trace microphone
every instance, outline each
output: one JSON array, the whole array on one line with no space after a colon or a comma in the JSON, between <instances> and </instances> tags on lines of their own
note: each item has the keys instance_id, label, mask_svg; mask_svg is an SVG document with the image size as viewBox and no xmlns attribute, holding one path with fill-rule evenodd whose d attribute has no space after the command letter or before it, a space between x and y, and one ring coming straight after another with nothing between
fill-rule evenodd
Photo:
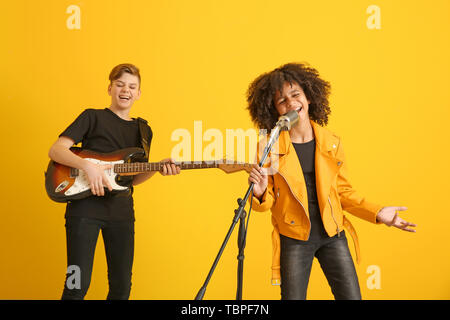
<instances>
[{"instance_id":1,"label":"microphone","mask_svg":"<svg viewBox=\"0 0 450 320\"><path fill-rule=\"evenodd\" d=\"M289 131L291 128L292 127L296 125L299 119L299 117L297 111L293 110L292 110L279 117L279 119L276 125L281 127L281 130L285 131L285 130Z\"/></svg>"},{"instance_id":2,"label":"microphone","mask_svg":"<svg viewBox=\"0 0 450 320\"><path fill-rule=\"evenodd\" d=\"M271 130L271 134L269 139L267 145L271 147L274 142L278 137L280 131L289 131L292 127L296 125L299 119L299 117L297 111L293 110L292 110L279 117L279 119L275 127Z\"/></svg>"}]
</instances>

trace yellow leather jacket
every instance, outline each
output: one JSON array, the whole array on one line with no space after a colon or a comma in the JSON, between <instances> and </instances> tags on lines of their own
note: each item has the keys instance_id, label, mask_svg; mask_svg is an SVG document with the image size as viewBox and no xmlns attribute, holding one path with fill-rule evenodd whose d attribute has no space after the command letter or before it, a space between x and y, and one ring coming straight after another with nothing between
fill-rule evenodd
<instances>
[{"instance_id":1,"label":"yellow leather jacket","mask_svg":"<svg viewBox=\"0 0 450 320\"><path fill-rule=\"evenodd\" d=\"M261 199L253 197L252 209L262 212L271 209L274 229L272 234L273 248L272 271L272 284L281 284L280 269L280 234L299 240L308 240L310 231L310 223L308 209L307 191L301 167L296 153L290 139L289 131L283 131L268 158L267 165L278 166L278 172L268 176L268 186ZM316 142L315 162L316 186L319 206L324 228L330 237L340 233L345 227L352 237L355 247L358 264L360 260L360 256L358 239L355 231L349 220L343 214L344 210L360 218L377 224L376 216L382 206L368 202L365 198L358 195L349 182L342 145L339 137L311 120ZM260 147L265 148L265 144Z\"/></svg>"}]
</instances>

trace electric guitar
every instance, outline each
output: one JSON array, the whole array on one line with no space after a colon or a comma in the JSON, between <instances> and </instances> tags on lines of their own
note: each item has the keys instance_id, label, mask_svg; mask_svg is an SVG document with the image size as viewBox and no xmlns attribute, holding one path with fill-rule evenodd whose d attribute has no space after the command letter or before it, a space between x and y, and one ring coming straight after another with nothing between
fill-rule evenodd
<instances>
[{"instance_id":1,"label":"electric guitar","mask_svg":"<svg viewBox=\"0 0 450 320\"><path fill-rule=\"evenodd\" d=\"M123 149L110 153L101 153L82 149L77 147L73 147L69 150L84 159L100 165L112 165L111 169L106 169L105 174L112 187L112 193L128 192L132 182L132 176L145 172L161 171L165 162L156 162L150 163L145 161L143 149L137 148L129 148ZM87 175L84 171L66 166L50 160L45 176L45 185L48 196L54 201L59 202L65 202L82 199L92 195ZM219 168L227 173L232 173L243 170L250 172L253 165L246 163L231 163L225 160L219 161L185 162L174 163L183 170L188 169ZM106 187L104 191L109 191Z\"/></svg>"}]
</instances>

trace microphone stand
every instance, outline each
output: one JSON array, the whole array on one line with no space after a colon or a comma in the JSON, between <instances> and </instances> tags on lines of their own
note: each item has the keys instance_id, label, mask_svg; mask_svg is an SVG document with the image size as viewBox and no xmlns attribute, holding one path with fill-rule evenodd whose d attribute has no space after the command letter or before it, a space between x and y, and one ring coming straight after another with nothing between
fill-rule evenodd
<instances>
[{"instance_id":1,"label":"microphone stand","mask_svg":"<svg viewBox=\"0 0 450 320\"><path fill-rule=\"evenodd\" d=\"M242 300L243 269L245 241L245 236L246 232L244 224L245 222L246 213L244 209L246 203L249 197L253 192L254 183L251 183L243 199L238 199L238 208L234 210L235 216L218 253L208 274L203 285L196 295L195 300L202 300L206 290L206 288L219 261L222 254L235 227L238 221L240 221L238 240L239 253L237 258L238 260L238 280L236 300ZM271 130L271 135L263 153L259 166L263 166L270 151L273 145L278 138L282 126L280 121L275 128ZM291 128L288 124L288 130Z\"/></svg>"}]
</instances>

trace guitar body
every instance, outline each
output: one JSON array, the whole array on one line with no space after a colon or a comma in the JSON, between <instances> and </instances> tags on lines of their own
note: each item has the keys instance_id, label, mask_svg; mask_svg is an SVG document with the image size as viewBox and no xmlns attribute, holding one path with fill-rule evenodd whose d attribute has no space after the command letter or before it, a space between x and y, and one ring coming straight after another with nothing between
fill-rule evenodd
<instances>
[{"instance_id":1,"label":"guitar body","mask_svg":"<svg viewBox=\"0 0 450 320\"><path fill-rule=\"evenodd\" d=\"M59 202L65 202L85 198L92 195L87 177L84 171L72 168L55 162L51 160L45 173L45 185L48 196L54 201ZM73 146L70 150L77 155L96 164L110 164L114 166L116 164L145 161L145 154L143 150L139 148L128 148L109 153L100 153L83 149ZM128 192L130 183L132 182L132 177L124 177L115 173L113 169L104 171L113 189L112 193L124 192ZM109 192L106 188L104 189Z\"/></svg>"}]
</instances>

